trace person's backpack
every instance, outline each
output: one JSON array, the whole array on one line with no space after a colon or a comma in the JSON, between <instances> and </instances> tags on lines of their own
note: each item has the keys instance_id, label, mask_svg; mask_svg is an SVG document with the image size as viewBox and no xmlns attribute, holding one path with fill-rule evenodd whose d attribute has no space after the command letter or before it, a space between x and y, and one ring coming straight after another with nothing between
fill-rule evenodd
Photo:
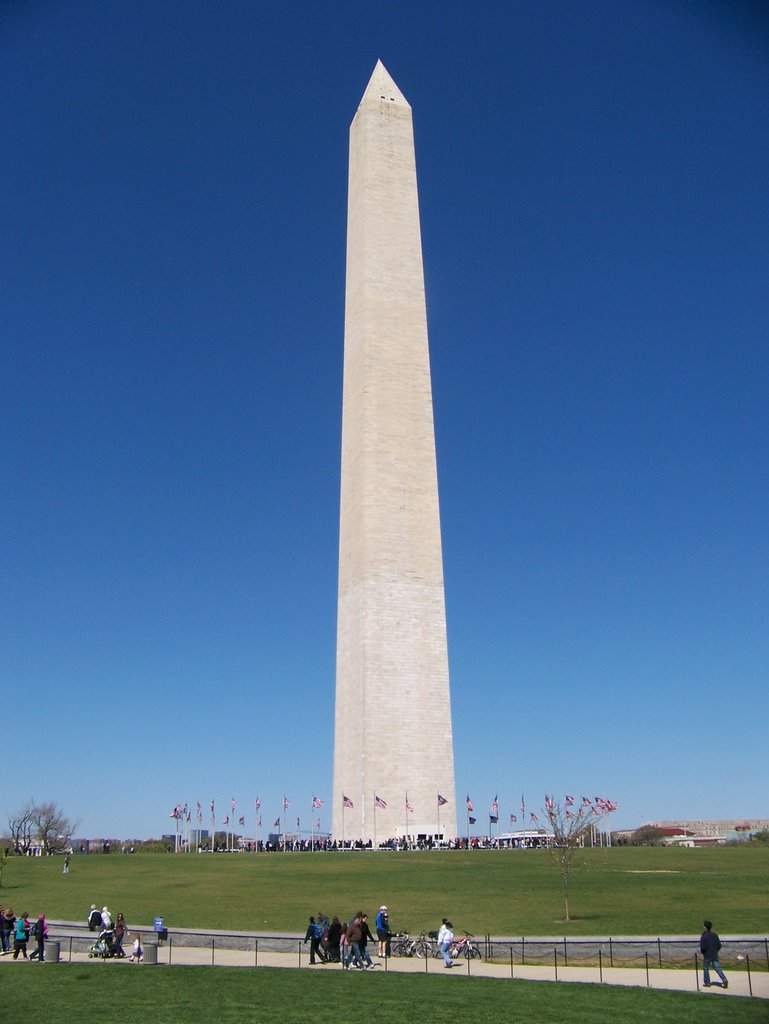
<instances>
[{"instance_id":1,"label":"person's backpack","mask_svg":"<svg viewBox=\"0 0 769 1024\"><path fill-rule=\"evenodd\" d=\"M32 931L33 936L37 939L42 939L44 936L44 925L42 921L38 919L33 926Z\"/></svg>"}]
</instances>

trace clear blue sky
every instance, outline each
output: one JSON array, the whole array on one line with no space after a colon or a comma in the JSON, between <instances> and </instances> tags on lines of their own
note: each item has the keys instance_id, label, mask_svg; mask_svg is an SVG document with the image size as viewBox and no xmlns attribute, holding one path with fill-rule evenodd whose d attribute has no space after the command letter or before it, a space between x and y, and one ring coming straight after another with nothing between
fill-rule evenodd
<instances>
[{"instance_id":1,"label":"clear blue sky","mask_svg":"<svg viewBox=\"0 0 769 1024\"><path fill-rule=\"evenodd\" d=\"M738 2L314 4L29 1L0 7L0 91L3 101L0 171L0 469L0 680L5 748L2 820L29 797L57 800L87 835L146 836L168 831L174 804L216 801L222 817L233 795L251 824L258 793L265 827L281 813L284 792L307 829L311 795L322 797L321 825L330 824L348 127L378 57L414 108L438 449L459 812L469 791L481 823L496 792L503 825L521 801L538 810L545 792L601 795L617 801L616 827L662 818L767 815L769 368L769 19L762 5Z\"/></svg>"}]
</instances>

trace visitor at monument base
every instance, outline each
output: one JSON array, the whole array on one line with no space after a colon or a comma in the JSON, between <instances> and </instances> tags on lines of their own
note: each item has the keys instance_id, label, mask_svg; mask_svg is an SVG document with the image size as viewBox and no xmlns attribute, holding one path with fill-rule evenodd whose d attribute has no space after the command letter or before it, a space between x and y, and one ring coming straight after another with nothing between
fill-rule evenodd
<instances>
[{"instance_id":1,"label":"visitor at monument base","mask_svg":"<svg viewBox=\"0 0 769 1024\"><path fill-rule=\"evenodd\" d=\"M720 966L719 953L722 945L718 934L712 931L712 921L704 920L704 930L700 938L700 948L703 955L703 983L705 987L711 987L710 972L711 967L721 980L722 988L727 990L728 982Z\"/></svg>"},{"instance_id":2,"label":"visitor at monument base","mask_svg":"<svg viewBox=\"0 0 769 1024\"><path fill-rule=\"evenodd\" d=\"M88 918L88 927L90 931L95 932L102 930L102 916L100 911L92 903Z\"/></svg>"},{"instance_id":3,"label":"visitor at monument base","mask_svg":"<svg viewBox=\"0 0 769 1024\"><path fill-rule=\"evenodd\" d=\"M338 917L334 916L328 929L327 938L327 946L326 951L327 957L330 962L340 962L340 943L342 932L342 925Z\"/></svg>"}]
</instances>

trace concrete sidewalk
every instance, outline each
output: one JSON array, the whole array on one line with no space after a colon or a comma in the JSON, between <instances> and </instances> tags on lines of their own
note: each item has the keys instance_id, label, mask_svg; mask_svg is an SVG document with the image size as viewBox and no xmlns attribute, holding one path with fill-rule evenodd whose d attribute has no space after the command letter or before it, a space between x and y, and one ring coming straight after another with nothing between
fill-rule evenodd
<instances>
[{"instance_id":1,"label":"concrete sidewalk","mask_svg":"<svg viewBox=\"0 0 769 1024\"><path fill-rule=\"evenodd\" d=\"M635 968L524 966L458 959L449 971L440 959L394 958L373 960L375 973L421 974L440 975L447 978L484 977L521 980L603 984L694 992L698 992L698 979L693 968L671 969L648 968ZM215 940L210 947L161 944L157 947L158 966L265 967L319 971L342 971L341 964L309 964L308 947L298 941L296 951L292 953L265 951L258 948L247 951L216 947ZM719 998L734 996L749 997L769 999L769 972L750 972L729 970L729 988L725 991L715 984L710 989L703 989L700 969L699 984L704 997ZM93 959L75 948L78 942L70 943L66 930L53 929L50 938L61 943L61 962L93 964L95 969L145 969L151 965L131 963L126 959ZM6 955L0 959L0 963L25 963ZM145 947L151 934L144 932ZM80 932L73 939L82 939L84 935Z\"/></svg>"}]
</instances>

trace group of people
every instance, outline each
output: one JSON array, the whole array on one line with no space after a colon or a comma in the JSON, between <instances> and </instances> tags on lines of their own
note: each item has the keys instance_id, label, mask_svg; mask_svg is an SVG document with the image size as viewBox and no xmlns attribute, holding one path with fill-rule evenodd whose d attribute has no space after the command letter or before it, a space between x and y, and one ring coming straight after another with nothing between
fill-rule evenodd
<instances>
[{"instance_id":1,"label":"group of people","mask_svg":"<svg viewBox=\"0 0 769 1024\"><path fill-rule=\"evenodd\" d=\"M366 913L360 910L348 921L344 923L335 915L331 920L322 912L310 917L304 942L310 942L310 964L323 963L341 963L344 969L369 969L379 966L372 959L369 949L369 943L377 942L377 958L381 959L390 955L390 940L392 935L387 907L382 905L375 919L376 940L371 931Z\"/></svg>"},{"instance_id":2,"label":"group of people","mask_svg":"<svg viewBox=\"0 0 769 1024\"><path fill-rule=\"evenodd\" d=\"M0 941L2 945L2 956L10 953L12 944L14 961L22 954L23 959L35 960L41 962L45 961L45 944L48 934L48 929L44 914L40 913L34 923L30 923L28 911L23 912L17 918L11 907L0 907ZM36 940L36 947L28 956L26 947L31 937Z\"/></svg>"},{"instance_id":3,"label":"group of people","mask_svg":"<svg viewBox=\"0 0 769 1024\"><path fill-rule=\"evenodd\" d=\"M98 932L97 942L92 949L92 954L115 957L119 959L127 956L123 948L124 943L129 934L124 915L119 912L113 923L112 915L106 905L100 912L92 903L87 920L88 927L91 932ZM136 933L133 939L131 955L127 957L130 962L143 962L143 951L140 934Z\"/></svg>"}]
</instances>

